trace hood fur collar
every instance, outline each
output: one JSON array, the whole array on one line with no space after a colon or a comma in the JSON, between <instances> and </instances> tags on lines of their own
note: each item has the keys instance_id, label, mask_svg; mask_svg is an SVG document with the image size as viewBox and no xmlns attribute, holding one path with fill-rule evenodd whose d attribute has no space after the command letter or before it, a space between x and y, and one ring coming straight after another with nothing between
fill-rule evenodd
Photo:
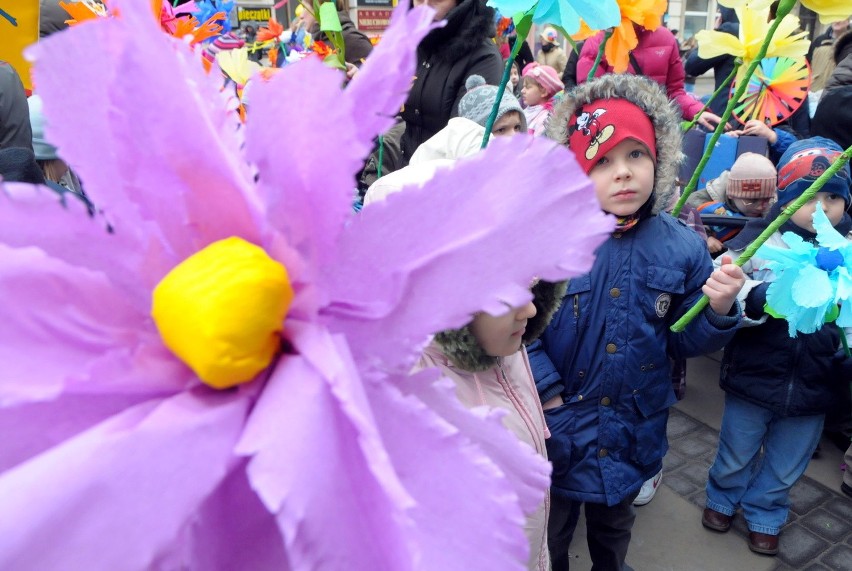
<instances>
[{"instance_id":1,"label":"hood fur collar","mask_svg":"<svg viewBox=\"0 0 852 571\"><path fill-rule=\"evenodd\" d=\"M578 86L566 93L561 103L555 109L550 119L547 135L561 144L567 145L568 137L568 121L578 107L598 99L623 98L635 104L650 117L654 126L656 138L657 156L655 175L653 215L665 211L672 201L676 191L675 182L682 156L681 145L680 113L657 83L645 77L629 74L608 74L589 82Z\"/></svg>"},{"instance_id":2,"label":"hood fur collar","mask_svg":"<svg viewBox=\"0 0 852 571\"><path fill-rule=\"evenodd\" d=\"M495 35L494 12L493 8L487 7L484 0L463 0L448 13L445 26L434 29L427 34L418 46L418 55L424 60L432 57L449 62L455 62L475 49L486 39Z\"/></svg>"},{"instance_id":3,"label":"hood fur collar","mask_svg":"<svg viewBox=\"0 0 852 571\"><path fill-rule=\"evenodd\" d=\"M435 342L444 354L455 367L470 372L479 372L487 370L497 365L497 358L487 355L475 339L468 324L460 329L444 331L435 336ZM523 338L524 345L532 342L542 334L560 305L567 289L567 282L560 282L556 283L540 281L532 288L533 302L537 311L536 315L529 320Z\"/></svg>"}]
</instances>

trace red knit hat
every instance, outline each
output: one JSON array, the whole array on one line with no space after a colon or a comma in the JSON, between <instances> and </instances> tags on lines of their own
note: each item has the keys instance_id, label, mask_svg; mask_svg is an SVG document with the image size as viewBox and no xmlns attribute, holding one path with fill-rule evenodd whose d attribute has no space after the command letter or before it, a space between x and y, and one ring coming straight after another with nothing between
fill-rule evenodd
<instances>
[{"instance_id":1,"label":"red knit hat","mask_svg":"<svg viewBox=\"0 0 852 571\"><path fill-rule=\"evenodd\" d=\"M633 103L625 99L599 99L577 108L569 123L568 134L568 146L574 153L578 162L583 169L588 174L601 158L613 148L625 139L632 138L644 144L648 149L652 157L656 162L656 140L655 131L651 120L646 113Z\"/></svg>"}]
</instances>

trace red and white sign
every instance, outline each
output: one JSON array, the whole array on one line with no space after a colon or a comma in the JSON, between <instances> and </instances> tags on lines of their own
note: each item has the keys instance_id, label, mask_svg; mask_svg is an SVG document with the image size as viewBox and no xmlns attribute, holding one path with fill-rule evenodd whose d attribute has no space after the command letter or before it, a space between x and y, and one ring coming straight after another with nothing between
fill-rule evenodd
<instances>
[{"instance_id":1,"label":"red and white sign","mask_svg":"<svg viewBox=\"0 0 852 571\"><path fill-rule=\"evenodd\" d=\"M392 10L390 9L359 9L357 11L357 28L362 31L369 32L376 32L383 31L389 26Z\"/></svg>"}]
</instances>

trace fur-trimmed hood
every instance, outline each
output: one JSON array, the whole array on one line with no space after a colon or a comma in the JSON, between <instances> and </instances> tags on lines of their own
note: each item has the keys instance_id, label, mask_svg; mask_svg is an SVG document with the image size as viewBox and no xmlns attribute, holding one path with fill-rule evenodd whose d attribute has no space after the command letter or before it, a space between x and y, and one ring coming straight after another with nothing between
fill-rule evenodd
<instances>
[{"instance_id":1,"label":"fur-trimmed hood","mask_svg":"<svg viewBox=\"0 0 852 571\"><path fill-rule=\"evenodd\" d=\"M497 365L497 358L487 355L475 339L468 324L459 329L445 331L437 334L434 340L444 354L455 367L470 372L478 372L487 370ZM551 282L539 281L532 289L534 303L536 310L536 315L529 320L522 340L525 345L534 341L542 334L560 305L567 288L567 282Z\"/></svg>"},{"instance_id":2,"label":"fur-trimmed hood","mask_svg":"<svg viewBox=\"0 0 852 571\"><path fill-rule=\"evenodd\" d=\"M555 109L550 119L547 134L550 138L564 145L568 143L568 123L575 111L581 106L599 99L623 98L635 104L651 118L655 130L657 158L655 176L653 214L663 212L671 202L676 191L675 182L682 156L681 145L680 111L657 83L645 77L629 74L608 74L578 86L566 93L562 101Z\"/></svg>"},{"instance_id":3,"label":"fur-trimmed hood","mask_svg":"<svg viewBox=\"0 0 852 571\"><path fill-rule=\"evenodd\" d=\"M463 0L447 14L445 26L434 29L427 34L418 46L418 51L421 59L427 59L433 57L449 62L454 62L475 49L485 40L489 39L496 34L495 19L495 13L493 8L486 6L486 0Z\"/></svg>"}]
</instances>

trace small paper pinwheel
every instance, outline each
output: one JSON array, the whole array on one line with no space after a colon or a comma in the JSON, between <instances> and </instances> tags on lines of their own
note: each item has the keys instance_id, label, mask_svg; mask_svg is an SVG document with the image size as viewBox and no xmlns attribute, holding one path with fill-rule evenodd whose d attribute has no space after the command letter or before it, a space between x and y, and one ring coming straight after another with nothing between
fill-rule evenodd
<instances>
[{"instance_id":1,"label":"small paper pinwheel","mask_svg":"<svg viewBox=\"0 0 852 571\"><path fill-rule=\"evenodd\" d=\"M755 254L767 261L765 267L776 273L777 279L771 283L767 291L767 309L770 314L788 320L790 336L795 336L797 332L811 333L822 327L824 323L834 321L841 327L852 327L852 274L852 243L834 229L824 212L819 202L813 215L814 227L817 231L817 245L810 244L794 233L788 232L781 237L790 249L765 244Z\"/></svg>"}]
</instances>

